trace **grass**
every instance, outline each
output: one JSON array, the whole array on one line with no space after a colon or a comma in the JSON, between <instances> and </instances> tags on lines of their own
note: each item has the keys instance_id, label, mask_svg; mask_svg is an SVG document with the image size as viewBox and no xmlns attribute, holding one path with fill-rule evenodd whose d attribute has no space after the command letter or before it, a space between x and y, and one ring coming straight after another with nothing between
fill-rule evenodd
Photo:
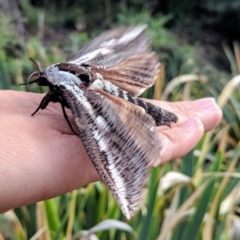
<instances>
[{"instance_id":1,"label":"grass","mask_svg":"<svg viewBox=\"0 0 240 240\"><path fill-rule=\"evenodd\" d=\"M189 100L207 96L212 96L216 98L224 113L223 120L219 126L205 135L194 149L182 158L151 170L147 194L147 201L138 213L129 222L125 219L115 202L101 182L94 183L59 197L16 209L0 215L0 237L8 235L10 239L122 239L151 239L232 239L237 232L239 209L238 205L240 199L239 188L240 130L239 78L240 60L239 46L235 43L233 53L228 46L223 46L233 71L231 76L220 72L209 65L199 67L194 56L195 49L188 46L183 47L185 55L180 58L182 51L174 52L179 47L173 35L167 32L163 27L164 21L155 19L150 26L152 32L157 28L161 28L162 38L172 37L171 43L161 40L158 46L157 35L154 39L154 48L159 54L163 53L165 64L154 88L144 93L145 97L161 98L167 100ZM0 51L0 88L40 92L44 90L36 86L18 86L18 84L25 81L29 73L34 69L27 57L32 57L46 66L65 59L64 51L60 50L57 42L47 49L34 35L23 45L23 54L17 59L7 56L3 50ZM85 33L80 35L72 33L69 39L72 44L67 50L71 49L74 51L88 39ZM122 14L118 23L128 23ZM138 21L139 16L130 18L131 22ZM149 16L144 13L144 19L149 22ZM6 45L7 41L1 43L2 48ZM170 57L166 54L171 51ZM164 87L162 83L168 83Z\"/></svg>"}]
</instances>

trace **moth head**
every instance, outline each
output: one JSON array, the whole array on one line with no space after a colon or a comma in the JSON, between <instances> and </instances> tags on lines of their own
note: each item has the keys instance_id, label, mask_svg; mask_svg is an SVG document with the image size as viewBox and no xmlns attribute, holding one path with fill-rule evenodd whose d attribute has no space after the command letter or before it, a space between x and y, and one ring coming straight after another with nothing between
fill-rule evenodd
<instances>
[{"instance_id":1,"label":"moth head","mask_svg":"<svg viewBox=\"0 0 240 240\"><path fill-rule=\"evenodd\" d=\"M31 73L29 76L26 84L22 84L20 85L25 85L29 84L36 83L41 86L49 86L50 84L48 80L44 71L42 70L41 69L39 65L34 59L30 58L29 58L35 66L37 70ZM31 81L30 81L33 77L35 79Z\"/></svg>"}]
</instances>

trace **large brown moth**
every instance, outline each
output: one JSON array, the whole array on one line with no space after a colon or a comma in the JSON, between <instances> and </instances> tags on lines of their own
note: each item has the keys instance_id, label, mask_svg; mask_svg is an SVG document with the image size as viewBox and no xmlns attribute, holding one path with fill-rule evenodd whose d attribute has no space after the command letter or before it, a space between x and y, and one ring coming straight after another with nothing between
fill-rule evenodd
<instances>
[{"instance_id":1,"label":"large brown moth","mask_svg":"<svg viewBox=\"0 0 240 240\"><path fill-rule=\"evenodd\" d=\"M153 85L158 75L160 65L156 53L152 52L149 46L150 40L143 25L129 27L123 27L105 32L90 42L68 61L52 65L43 70L38 69L29 76L36 79L30 82L49 87L49 90L32 116L40 109L46 108L49 102L59 102L62 107L64 116L73 130L63 107L70 108L76 123L77 133L84 145L89 156L100 176L116 200L123 213L128 219L138 210L147 181L148 171L153 161L160 158L161 142L155 130L156 126L165 125L170 126L171 122L176 122L178 118L175 114L153 105L137 97L147 88Z\"/></svg>"}]
</instances>

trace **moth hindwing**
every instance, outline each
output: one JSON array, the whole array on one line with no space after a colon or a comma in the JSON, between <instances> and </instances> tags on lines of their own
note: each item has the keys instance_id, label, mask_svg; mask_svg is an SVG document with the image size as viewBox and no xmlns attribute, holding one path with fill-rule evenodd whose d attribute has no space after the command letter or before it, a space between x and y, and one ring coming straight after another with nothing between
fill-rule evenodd
<instances>
[{"instance_id":1,"label":"moth hindwing","mask_svg":"<svg viewBox=\"0 0 240 240\"><path fill-rule=\"evenodd\" d=\"M158 74L160 65L156 54L149 49L149 38L146 33L144 26L132 26L108 31L96 38L84 47L67 62L52 65L43 70L38 70L30 75L30 78L35 77L30 83L36 82L38 85L49 86L49 91L43 99L33 115L40 109L46 108L49 102L60 102L64 115L70 126L64 107L70 108L74 117L77 129L77 133L81 139L89 156L100 176L118 203L123 213L128 219L138 210L143 197L143 190L147 182L148 170L154 160L159 159L161 148L161 143L155 130L156 126L165 125L170 126L171 122L177 122L177 115L137 98L145 89L153 85Z\"/></svg>"}]
</instances>

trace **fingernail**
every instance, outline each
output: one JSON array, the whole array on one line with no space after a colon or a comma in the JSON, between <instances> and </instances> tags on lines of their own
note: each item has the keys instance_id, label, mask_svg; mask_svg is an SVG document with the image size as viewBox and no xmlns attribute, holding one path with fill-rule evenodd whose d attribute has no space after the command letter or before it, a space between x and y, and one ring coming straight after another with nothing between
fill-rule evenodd
<instances>
[{"instance_id":1,"label":"fingernail","mask_svg":"<svg viewBox=\"0 0 240 240\"><path fill-rule=\"evenodd\" d=\"M187 120L187 121L182 124L181 123L181 127L189 129L189 128L193 128L202 127L202 125L200 119L196 117L194 117Z\"/></svg>"},{"instance_id":2,"label":"fingernail","mask_svg":"<svg viewBox=\"0 0 240 240\"><path fill-rule=\"evenodd\" d=\"M219 106L217 104L215 99L213 98L202 98L204 99L195 100L194 102L197 108L204 111L215 111L219 109Z\"/></svg>"}]
</instances>

